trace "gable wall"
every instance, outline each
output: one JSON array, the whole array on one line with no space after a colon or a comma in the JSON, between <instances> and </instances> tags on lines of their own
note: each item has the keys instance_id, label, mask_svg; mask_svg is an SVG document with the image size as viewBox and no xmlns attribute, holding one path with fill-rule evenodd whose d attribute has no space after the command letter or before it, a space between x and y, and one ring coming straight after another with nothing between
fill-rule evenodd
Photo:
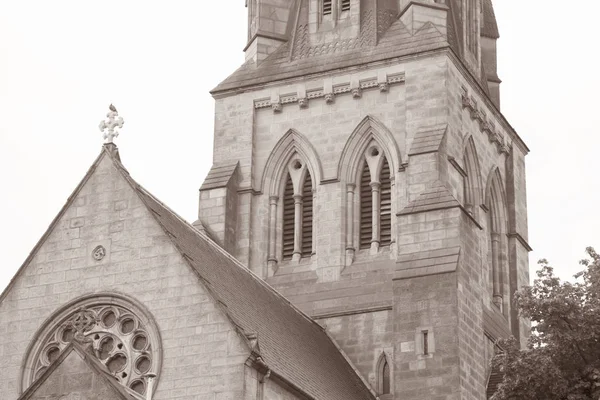
<instances>
[{"instance_id":1,"label":"gable wall","mask_svg":"<svg viewBox=\"0 0 600 400\"><path fill-rule=\"evenodd\" d=\"M3 398L15 399L19 392L19 376L26 350L42 323L64 304L83 295L96 292L120 292L142 303L154 317L162 337L163 363L155 399L196 399L208 392L217 393L224 398L240 398L243 390L243 365L248 355L247 349L226 318L135 193L112 164L109 158L105 156L32 260L16 279L0 306L0 392ZM91 252L97 244L104 244L109 254L100 262L92 261Z\"/></svg>"},{"instance_id":2,"label":"gable wall","mask_svg":"<svg viewBox=\"0 0 600 400\"><path fill-rule=\"evenodd\" d=\"M116 399L121 397L106 381L102 376L92 371L75 351L72 351L28 400L51 400L55 399L68 400L95 400Z\"/></svg>"}]
</instances>

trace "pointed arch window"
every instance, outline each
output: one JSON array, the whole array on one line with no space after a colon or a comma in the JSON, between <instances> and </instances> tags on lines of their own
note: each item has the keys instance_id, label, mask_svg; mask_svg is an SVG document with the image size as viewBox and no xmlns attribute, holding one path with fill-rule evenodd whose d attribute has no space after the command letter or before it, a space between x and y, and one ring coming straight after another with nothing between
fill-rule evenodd
<instances>
[{"instance_id":1,"label":"pointed arch window","mask_svg":"<svg viewBox=\"0 0 600 400\"><path fill-rule=\"evenodd\" d=\"M508 249L506 237L506 228L507 224L505 198L500 174L498 170L493 173L488 190L488 197L487 205L490 211L488 223L489 239L489 253L491 257L491 276L492 302L497 309L504 314L508 316L508 308L510 304L508 293L509 292L508 275Z\"/></svg>"},{"instance_id":2,"label":"pointed arch window","mask_svg":"<svg viewBox=\"0 0 600 400\"><path fill-rule=\"evenodd\" d=\"M388 395L391 394L391 374L390 365L385 354L382 354L378 363L377 372L377 394L380 396Z\"/></svg>"},{"instance_id":3,"label":"pointed arch window","mask_svg":"<svg viewBox=\"0 0 600 400\"><path fill-rule=\"evenodd\" d=\"M309 171L301 160L295 159L289 164L284 188L283 199L282 247L283 256L283 260L300 260L301 258L310 257L313 253L313 211L314 207L312 178Z\"/></svg>"},{"instance_id":4,"label":"pointed arch window","mask_svg":"<svg viewBox=\"0 0 600 400\"><path fill-rule=\"evenodd\" d=\"M372 145L367 151L360 176L360 214L359 245L361 249L373 248L377 249L383 246L390 246L392 239L391 229L392 223L392 176L388 161L378 145Z\"/></svg>"}]
</instances>

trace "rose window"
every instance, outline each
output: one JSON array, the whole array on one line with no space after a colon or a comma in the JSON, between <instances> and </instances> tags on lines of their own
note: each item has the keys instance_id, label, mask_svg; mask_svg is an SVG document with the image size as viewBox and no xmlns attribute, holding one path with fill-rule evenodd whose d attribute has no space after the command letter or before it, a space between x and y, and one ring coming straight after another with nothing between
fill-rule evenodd
<instances>
[{"instance_id":1,"label":"rose window","mask_svg":"<svg viewBox=\"0 0 600 400\"><path fill-rule=\"evenodd\" d=\"M141 394L145 394L149 375L158 376L161 360L160 339L154 324L132 304L126 305L124 301L118 302L113 298L107 301L87 301L85 305L77 304L62 313L60 317L47 324L42 334L37 336L41 339L36 342L29 353L27 366L23 381L24 390L36 379L58 358L62 351L74 339L90 345L93 353L106 367L119 383Z\"/></svg>"}]
</instances>

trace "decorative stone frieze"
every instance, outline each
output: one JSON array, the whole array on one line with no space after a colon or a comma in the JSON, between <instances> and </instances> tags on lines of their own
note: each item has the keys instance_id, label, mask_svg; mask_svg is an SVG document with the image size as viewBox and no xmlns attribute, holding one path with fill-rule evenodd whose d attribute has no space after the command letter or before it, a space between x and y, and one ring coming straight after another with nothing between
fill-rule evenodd
<instances>
[{"instance_id":1,"label":"decorative stone frieze","mask_svg":"<svg viewBox=\"0 0 600 400\"><path fill-rule=\"evenodd\" d=\"M506 142L502 134L496 130L494 122L490 121L484 111L480 109L475 98L473 96L469 96L467 89L463 87L463 91L461 98L463 109L467 109L469 112L472 120L477 120L481 133L486 133L490 142L495 144L498 153L505 154L509 154L511 146Z\"/></svg>"},{"instance_id":2,"label":"decorative stone frieze","mask_svg":"<svg viewBox=\"0 0 600 400\"><path fill-rule=\"evenodd\" d=\"M401 73L387 76L383 82L377 77L362 80L358 82L349 82L329 87L325 83L322 88L310 90L298 89L297 93L291 93L279 95L275 95L268 99L265 98L254 100L254 109L272 108L273 112L283 112L283 105L297 103L301 109L308 107L309 100L323 98L327 104L333 104L337 95L351 94L356 99L361 99L363 90L368 90L373 88L377 88L383 93L388 92L391 86L405 83L405 74Z\"/></svg>"}]
</instances>

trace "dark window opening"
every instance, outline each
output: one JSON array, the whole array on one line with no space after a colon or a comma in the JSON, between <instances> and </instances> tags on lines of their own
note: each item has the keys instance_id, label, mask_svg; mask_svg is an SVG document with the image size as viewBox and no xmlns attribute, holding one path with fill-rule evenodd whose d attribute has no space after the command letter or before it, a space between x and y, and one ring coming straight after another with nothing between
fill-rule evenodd
<instances>
[{"instance_id":1,"label":"dark window opening","mask_svg":"<svg viewBox=\"0 0 600 400\"><path fill-rule=\"evenodd\" d=\"M424 355L428 355L429 353L428 332L429 331L423 331L423 353Z\"/></svg>"},{"instance_id":2,"label":"dark window opening","mask_svg":"<svg viewBox=\"0 0 600 400\"><path fill-rule=\"evenodd\" d=\"M341 6L341 10L344 11L349 11L351 7L351 0L342 0Z\"/></svg>"},{"instance_id":3,"label":"dark window opening","mask_svg":"<svg viewBox=\"0 0 600 400\"><path fill-rule=\"evenodd\" d=\"M308 257L312 255L313 219L313 201L312 182L310 174L307 172L305 180L303 184L303 201L302 224L302 257Z\"/></svg>"},{"instance_id":4,"label":"dark window opening","mask_svg":"<svg viewBox=\"0 0 600 400\"><path fill-rule=\"evenodd\" d=\"M360 190L360 249L370 248L371 244L373 231L372 227L373 223L373 206L370 170L367 163L365 162L361 177Z\"/></svg>"},{"instance_id":5,"label":"dark window opening","mask_svg":"<svg viewBox=\"0 0 600 400\"><path fill-rule=\"evenodd\" d=\"M380 246L389 246L391 243L391 207L392 203L391 198L391 177L389 165L385 158L384 161L380 177Z\"/></svg>"},{"instance_id":6,"label":"dark window opening","mask_svg":"<svg viewBox=\"0 0 600 400\"><path fill-rule=\"evenodd\" d=\"M382 374L381 393L379 394L383 395L390 394L390 368L388 363L385 359L384 364L382 370Z\"/></svg>"},{"instance_id":7,"label":"dark window opening","mask_svg":"<svg viewBox=\"0 0 600 400\"><path fill-rule=\"evenodd\" d=\"M332 0L323 0L323 15L331 15L332 13Z\"/></svg>"},{"instance_id":8,"label":"dark window opening","mask_svg":"<svg viewBox=\"0 0 600 400\"><path fill-rule=\"evenodd\" d=\"M288 260L292 258L294 249L294 232L295 208L293 196L294 194L293 185L291 177L288 172L284 191L283 206L283 259Z\"/></svg>"}]
</instances>

